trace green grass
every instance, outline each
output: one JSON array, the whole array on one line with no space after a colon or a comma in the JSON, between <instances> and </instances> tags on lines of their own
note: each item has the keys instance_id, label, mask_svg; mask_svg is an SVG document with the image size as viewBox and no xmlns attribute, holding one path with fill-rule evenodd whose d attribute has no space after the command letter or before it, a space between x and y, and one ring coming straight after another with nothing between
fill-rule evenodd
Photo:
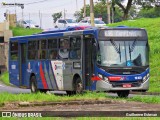
<instances>
[{"instance_id":1,"label":"green grass","mask_svg":"<svg viewBox=\"0 0 160 120\"><path fill-rule=\"evenodd\" d=\"M149 103L160 103L160 96L137 96L129 98L109 97L111 96L106 95L106 93L104 93L88 92L81 95L68 96L66 95L62 96L58 96L53 94L50 95L42 93L32 94L13 94L5 92L4 93L0 93L0 104L1 104L0 106L4 106L2 105L6 102L18 102L22 101L35 102L42 102L46 101L59 102L69 101L76 100L106 100L111 98L115 100L122 100L133 101Z\"/></svg>"},{"instance_id":2,"label":"green grass","mask_svg":"<svg viewBox=\"0 0 160 120\"><path fill-rule=\"evenodd\" d=\"M133 101L137 102L150 103L159 104L160 102L160 96L136 96L128 98L123 98L115 97L107 96L107 98L110 98L116 100L120 100Z\"/></svg>"},{"instance_id":3,"label":"green grass","mask_svg":"<svg viewBox=\"0 0 160 120\"><path fill-rule=\"evenodd\" d=\"M136 96L134 97L126 99L129 101L135 101L147 103L158 103L159 105L160 101L160 96Z\"/></svg>"},{"instance_id":4,"label":"green grass","mask_svg":"<svg viewBox=\"0 0 160 120\"><path fill-rule=\"evenodd\" d=\"M22 101L35 102L49 101L56 102L62 102L74 100L104 100L111 99L111 98L115 100L135 101L137 101L149 103L160 103L160 96L141 97L137 96L136 96L132 98L124 99L125 98L109 97L105 94L107 93L98 93L92 92L88 92L82 95L68 96L57 96L53 94L50 95L42 93L32 94L16 94L4 93L0 93L0 107L4 105L4 103L11 102L18 102ZM119 118L113 117L107 117L108 118L106 119L113 120L124 120L122 119L129 120L144 120L142 119L149 120L158 120L158 117L149 117L145 118L141 117L123 117ZM91 120L89 119L97 120L95 119L105 120L106 118L106 117L76 117L77 120ZM58 120L63 119L65 118L56 118ZM52 118L45 118L46 119L54 119ZM32 120L34 118L28 118ZM69 118L72 119L76 119L74 118ZM41 118L41 119L45 119L43 118Z\"/></svg>"},{"instance_id":5,"label":"green grass","mask_svg":"<svg viewBox=\"0 0 160 120\"><path fill-rule=\"evenodd\" d=\"M16 102L20 101L18 102L23 101L34 102L49 101L53 101L51 102L56 101L54 102L58 101L60 102L64 101L79 100L97 100L106 99L106 93L102 93L88 92L82 95L66 96L68 95L61 96L57 96L53 94L50 95L42 93L32 94L13 94L9 93L5 92L7 93L0 93L0 99L1 97L0 101L1 105L5 102Z\"/></svg>"},{"instance_id":6,"label":"green grass","mask_svg":"<svg viewBox=\"0 0 160 120\"><path fill-rule=\"evenodd\" d=\"M111 27L116 26L123 25L131 27L145 28L147 30L148 36L150 47L150 83L149 92L160 92L160 59L159 61L160 55L160 21L159 23L160 19L160 18L141 18L143 19L139 19L131 21L125 21L108 25L109 26L113 26Z\"/></svg>"},{"instance_id":7,"label":"green grass","mask_svg":"<svg viewBox=\"0 0 160 120\"><path fill-rule=\"evenodd\" d=\"M0 81L1 81L7 85L10 85L9 80L9 76L8 72L6 72L2 73L2 75L0 77Z\"/></svg>"},{"instance_id":8,"label":"green grass","mask_svg":"<svg viewBox=\"0 0 160 120\"><path fill-rule=\"evenodd\" d=\"M29 29L18 27L14 27L16 28L11 28L11 29L13 32L13 36L21 36L30 35L42 32L42 30L40 29L35 29L31 28L33 29Z\"/></svg>"}]
</instances>

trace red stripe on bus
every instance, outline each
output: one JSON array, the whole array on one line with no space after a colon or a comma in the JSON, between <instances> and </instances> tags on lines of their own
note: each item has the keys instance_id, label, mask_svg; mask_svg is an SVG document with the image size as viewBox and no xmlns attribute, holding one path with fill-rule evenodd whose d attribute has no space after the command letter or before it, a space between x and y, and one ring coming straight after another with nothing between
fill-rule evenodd
<instances>
[{"instance_id":1,"label":"red stripe on bus","mask_svg":"<svg viewBox=\"0 0 160 120\"><path fill-rule=\"evenodd\" d=\"M97 76L92 76L91 79L93 81L98 81L103 79Z\"/></svg>"},{"instance_id":2,"label":"red stripe on bus","mask_svg":"<svg viewBox=\"0 0 160 120\"><path fill-rule=\"evenodd\" d=\"M42 63L40 63L40 75L44 89L48 89L47 83L45 77L42 66Z\"/></svg>"}]
</instances>

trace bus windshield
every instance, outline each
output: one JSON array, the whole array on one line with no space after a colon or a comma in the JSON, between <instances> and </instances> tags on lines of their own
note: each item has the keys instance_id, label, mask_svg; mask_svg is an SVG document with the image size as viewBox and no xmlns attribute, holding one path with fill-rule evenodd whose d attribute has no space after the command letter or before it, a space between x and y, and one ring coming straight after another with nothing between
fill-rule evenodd
<instances>
[{"instance_id":1,"label":"bus windshield","mask_svg":"<svg viewBox=\"0 0 160 120\"><path fill-rule=\"evenodd\" d=\"M135 40L137 39L129 40L117 40L109 39L111 40L103 41L99 41L99 47L100 49L98 53L99 55L97 56L99 56L97 60L99 61L97 61L101 66L116 67L124 67L141 66L145 66L149 65L149 48L148 43L147 41Z\"/></svg>"}]
</instances>

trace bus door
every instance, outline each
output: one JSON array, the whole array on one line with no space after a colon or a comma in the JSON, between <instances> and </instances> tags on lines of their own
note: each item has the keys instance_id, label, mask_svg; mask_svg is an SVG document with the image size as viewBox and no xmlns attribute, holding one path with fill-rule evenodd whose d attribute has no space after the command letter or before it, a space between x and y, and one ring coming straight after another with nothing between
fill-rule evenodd
<instances>
[{"instance_id":1,"label":"bus door","mask_svg":"<svg viewBox=\"0 0 160 120\"><path fill-rule=\"evenodd\" d=\"M84 47L83 51L84 49L83 54L83 67L84 65L83 70L83 77L85 80L84 85L85 83L84 87L85 85L85 89L87 89L91 90L91 85L92 83L91 78L93 74L94 70L93 71L94 67L93 64L93 60L92 60L94 52L93 49L93 43L94 39L92 35L85 35L84 38L84 42L83 47Z\"/></svg>"},{"instance_id":2,"label":"bus door","mask_svg":"<svg viewBox=\"0 0 160 120\"><path fill-rule=\"evenodd\" d=\"M26 73L26 43L20 43L20 48L19 61L19 83L20 81L19 85L22 86L26 85L25 84L25 80L26 76L25 77Z\"/></svg>"}]
</instances>

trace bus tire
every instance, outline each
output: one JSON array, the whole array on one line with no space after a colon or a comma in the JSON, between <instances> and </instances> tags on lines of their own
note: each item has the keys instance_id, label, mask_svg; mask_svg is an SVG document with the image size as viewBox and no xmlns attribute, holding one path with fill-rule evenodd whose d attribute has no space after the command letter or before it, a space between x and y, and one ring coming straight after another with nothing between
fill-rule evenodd
<instances>
[{"instance_id":1,"label":"bus tire","mask_svg":"<svg viewBox=\"0 0 160 120\"><path fill-rule=\"evenodd\" d=\"M38 90L42 93L47 93L48 90L44 89L43 89Z\"/></svg>"},{"instance_id":2,"label":"bus tire","mask_svg":"<svg viewBox=\"0 0 160 120\"><path fill-rule=\"evenodd\" d=\"M124 98L128 97L129 93L129 90L125 90L127 91L118 91L117 94L119 97Z\"/></svg>"},{"instance_id":3,"label":"bus tire","mask_svg":"<svg viewBox=\"0 0 160 120\"><path fill-rule=\"evenodd\" d=\"M81 94L83 91L83 86L82 82L80 78L77 78L75 84L75 89L74 87L75 91L76 94Z\"/></svg>"},{"instance_id":4,"label":"bus tire","mask_svg":"<svg viewBox=\"0 0 160 120\"><path fill-rule=\"evenodd\" d=\"M37 93L38 91L36 81L36 77L34 76L32 76L30 82L30 88L32 93Z\"/></svg>"},{"instance_id":5,"label":"bus tire","mask_svg":"<svg viewBox=\"0 0 160 120\"><path fill-rule=\"evenodd\" d=\"M66 91L67 95L72 96L70 95L75 95L75 91Z\"/></svg>"}]
</instances>

